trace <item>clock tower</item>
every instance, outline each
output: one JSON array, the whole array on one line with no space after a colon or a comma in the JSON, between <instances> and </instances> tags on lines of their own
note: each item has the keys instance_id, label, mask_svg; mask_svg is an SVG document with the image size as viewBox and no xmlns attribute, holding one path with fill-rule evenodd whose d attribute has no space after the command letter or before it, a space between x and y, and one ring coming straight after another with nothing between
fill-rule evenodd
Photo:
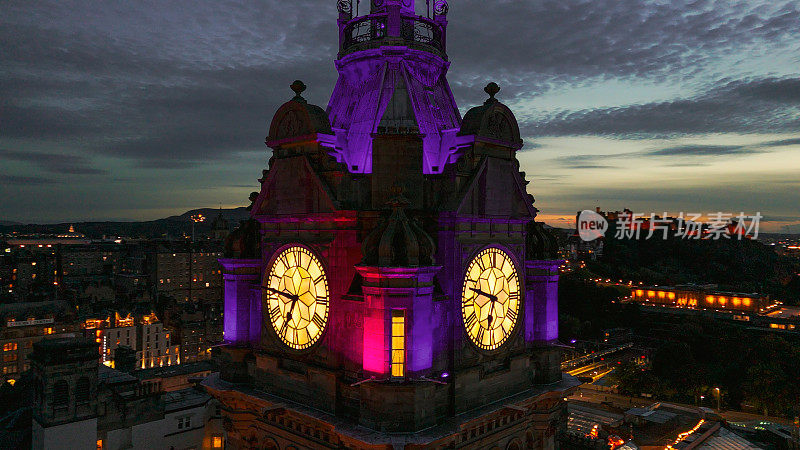
<instances>
[{"instance_id":1,"label":"clock tower","mask_svg":"<svg viewBox=\"0 0 800 450\"><path fill-rule=\"evenodd\" d=\"M523 145L514 113L497 99L501 87L491 82L486 87L487 100L461 117L446 78L447 69L447 1L372 0L369 8L359 2L340 0L338 20L340 43L336 67L340 75L326 110L308 103L303 94L307 87L299 80L290 85L295 96L276 110L265 141L273 153L252 199L251 218L228 236L223 264L225 284L224 345L215 351L222 373L205 381L206 389L222 402L229 446L239 448L554 448L556 431L565 426L565 395L579 383L561 373L557 337L558 245L540 221L515 154Z\"/></svg>"}]
</instances>

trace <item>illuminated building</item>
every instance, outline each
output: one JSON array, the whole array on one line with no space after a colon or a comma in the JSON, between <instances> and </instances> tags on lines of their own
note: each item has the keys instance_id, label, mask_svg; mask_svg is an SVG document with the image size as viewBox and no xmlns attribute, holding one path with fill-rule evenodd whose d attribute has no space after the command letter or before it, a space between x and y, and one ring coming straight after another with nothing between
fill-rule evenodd
<instances>
[{"instance_id":1,"label":"illuminated building","mask_svg":"<svg viewBox=\"0 0 800 450\"><path fill-rule=\"evenodd\" d=\"M535 219L537 213L515 154L523 146L514 113L495 98L501 88L491 82L486 88L488 99L461 118L445 76L449 65L446 53L447 1L431 2L430 17L417 16L410 0L373 1L368 15L358 15L356 2L339 1L340 52L336 62L339 78L326 111L305 101L302 81L291 84L296 97L282 105L272 119L266 144L274 150L251 208L251 219L229 235L222 264L225 287L224 335L226 343L217 354L222 374L207 378L203 385L221 402L229 425L226 436L233 447L364 448L447 446L479 448L555 448L556 431L565 427L565 396L578 382L560 371L557 310L558 261L552 236Z\"/></svg>"},{"instance_id":2,"label":"illuminated building","mask_svg":"<svg viewBox=\"0 0 800 450\"><path fill-rule=\"evenodd\" d=\"M14 303L0 305L0 382L8 381L15 382L30 368L30 357L35 343L47 338L62 336L79 330L70 319L68 307L64 302L43 302Z\"/></svg>"},{"instance_id":3,"label":"illuminated building","mask_svg":"<svg viewBox=\"0 0 800 450\"><path fill-rule=\"evenodd\" d=\"M173 374L156 374L146 371L136 376L98 364L96 343L90 339L74 338L46 339L34 345L31 376L33 387L31 448L38 450L74 449L179 448L212 449L217 444L224 444L224 433L216 402L207 394L192 387L178 389L180 382L174 384L175 389L166 392L154 389L149 377L156 375L157 383L173 378ZM18 443L2 442L15 449Z\"/></svg>"},{"instance_id":4,"label":"illuminated building","mask_svg":"<svg viewBox=\"0 0 800 450\"><path fill-rule=\"evenodd\" d=\"M172 243L168 246L161 246L152 256L152 280L158 294L174 298L178 302L200 303L221 302L222 298L222 281L221 270L218 260L223 254L216 249L193 245L180 245Z\"/></svg>"},{"instance_id":5,"label":"illuminated building","mask_svg":"<svg viewBox=\"0 0 800 450\"><path fill-rule=\"evenodd\" d=\"M94 340L98 347L101 363L113 367L115 351L122 346L135 350L136 368L142 369L175 365L181 363L180 345L173 342L170 336L170 331L165 329L163 324L154 313L145 314L138 317L138 322L130 313L123 317L117 312L106 319L86 319L84 323L84 335Z\"/></svg>"},{"instance_id":6,"label":"illuminated building","mask_svg":"<svg viewBox=\"0 0 800 450\"><path fill-rule=\"evenodd\" d=\"M765 313L778 305L767 297L752 293L737 293L714 291L692 286L683 286L671 287L667 286L657 287L651 287L641 286L631 291L631 301L643 304L660 305L683 308L723 310L729 311L755 313Z\"/></svg>"}]
</instances>

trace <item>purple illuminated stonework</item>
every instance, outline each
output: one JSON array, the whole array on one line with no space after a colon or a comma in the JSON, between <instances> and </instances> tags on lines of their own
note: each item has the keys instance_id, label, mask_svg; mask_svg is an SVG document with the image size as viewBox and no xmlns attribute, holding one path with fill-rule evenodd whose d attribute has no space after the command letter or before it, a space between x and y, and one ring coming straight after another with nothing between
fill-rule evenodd
<instances>
[{"instance_id":1,"label":"purple illuminated stonework","mask_svg":"<svg viewBox=\"0 0 800 450\"><path fill-rule=\"evenodd\" d=\"M301 445L310 448L387 448L390 442L407 448L508 446L552 448L557 430L564 425L564 397L577 383L560 372L557 293L559 260L554 239L540 222L515 153L523 146L514 113L495 98L501 88L491 82L486 88L487 100L461 117L446 78L449 65L446 48L448 6L446 1L380 0L355 2L338 1L340 46L336 66L340 75L326 110L310 104L301 95L307 87L300 81L291 84L296 96L281 106L272 119L266 142L273 152L257 195L252 196L251 218L229 237L224 261L226 345L216 351L222 374L205 381L206 388L228 407L231 426L226 437L233 447ZM291 247L303 248L318 260L327 281L313 273L316 301L295 310L299 297L268 275L293 265L314 272L309 262L283 260L280 253ZM470 329L466 319L471 293L464 285L468 279L485 275L467 273L470 262L487 249L507 256L507 264L481 260L482 274L493 274L477 284L495 293L474 300L479 326ZM498 421L509 424L504 434L484 425ZM492 334L483 343L484 327ZM286 332L289 323L300 330ZM241 413L244 404L254 413Z\"/></svg>"}]
</instances>

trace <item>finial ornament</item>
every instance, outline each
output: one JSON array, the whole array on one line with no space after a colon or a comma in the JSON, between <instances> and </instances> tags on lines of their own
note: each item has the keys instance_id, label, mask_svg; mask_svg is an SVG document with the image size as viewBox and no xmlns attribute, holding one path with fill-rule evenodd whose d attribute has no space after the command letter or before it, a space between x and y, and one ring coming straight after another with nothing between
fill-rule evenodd
<instances>
[{"instance_id":1,"label":"finial ornament","mask_svg":"<svg viewBox=\"0 0 800 450\"><path fill-rule=\"evenodd\" d=\"M299 96L306 90L307 86L300 80L295 80L290 86L291 89Z\"/></svg>"},{"instance_id":2,"label":"finial ornament","mask_svg":"<svg viewBox=\"0 0 800 450\"><path fill-rule=\"evenodd\" d=\"M484 91L491 97L486 101L489 102L493 102L498 100L496 98L495 100L495 96L500 90L500 88L498 84L494 82L490 82L484 89Z\"/></svg>"},{"instance_id":3,"label":"finial ornament","mask_svg":"<svg viewBox=\"0 0 800 450\"><path fill-rule=\"evenodd\" d=\"M447 0L436 0L434 3L434 14L437 15L445 15L447 14L449 10L449 6Z\"/></svg>"},{"instance_id":4,"label":"finial ornament","mask_svg":"<svg viewBox=\"0 0 800 450\"><path fill-rule=\"evenodd\" d=\"M307 88L305 84L300 80L295 80L289 87L294 91L296 95L293 100L305 102L305 100L301 95Z\"/></svg>"},{"instance_id":5,"label":"finial ornament","mask_svg":"<svg viewBox=\"0 0 800 450\"><path fill-rule=\"evenodd\" d=\"M345 14L351 14L352 12L352 0L338 0L337 3L337 7L339 12Z\"/></svg>"}]
</instances>

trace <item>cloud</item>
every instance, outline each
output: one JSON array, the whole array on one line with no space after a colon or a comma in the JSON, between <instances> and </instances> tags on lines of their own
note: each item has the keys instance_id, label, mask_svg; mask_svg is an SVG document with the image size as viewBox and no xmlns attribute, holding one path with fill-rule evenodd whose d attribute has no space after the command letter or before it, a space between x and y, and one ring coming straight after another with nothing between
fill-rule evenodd
<instances>
[{"instance_id":1,"label":"cloud","mask_svg":"<svg viewBox=\"0 0 800 450\"><path fill-rule=\"evenodd\" d=\"M523 127L529 136L600 135L640 138L665 137L694 134L723 133L783 133L800 131L800 97L794 91L800 89L800 78L793 79L762 78L729 82L695 97L670 101L560 113L525 123Z\"/></svg>"},{"instance_id":2,"label":"cloud","mask_svg":"<svg viewBox=\"0 0 800 450\"><path fill-rule=\"evenodd\" d=\"M0 174L0 184L20 185L25 186L33 186L57 183L60 183L56 180L53 180L48 178L28 176L24 176L4 175Z\"/></svg>"},{"instance_id":3,"label":"cloud","mask_svg":"<svg viewBox=\"0 0 800 450\"><path fill-rule=\"evenodd\" d=\"M571 169L595 169L612 168L616 166L607 164L608 160L624 157L627 154L580 154L576 155L570 155L558 157L553 159L555 163L563 167Z\"/></svg>"},{"instance_id":4,"label":"cloud","mask_svg":"<svg viewBox=\"0 0 800 450\"><path fill-rule=\"evenodd\" d=\"M669 147L644 153L643 156L664 156L668 157L673 156L729 156L733 155L758 153L759 151L752 149L742 145L685 145L683 146Z\"/></svg>"},{"instance_id":5,"label":"cloud","mask_svg":"<svg viewBox=\"0 0 800 450\"><path fill-rule=\"evenodd\" d=\"M4 2L0 19L0 146L8 149L0 157L32 166L37 172L14 174L31 182L41 173L106 174L94 161L114 161L113 173L138 179L150 169L168 169L175 172L150 186L152 192L179 184L191 193L210 183L201 173L225 164L232 180L255 180L269 157L263 142L274 111L292 95L287 86L298 77L310 87L305 96L311 102L325 107L337 75L333 61L338 50L334 0L266 1L246 3L231 0L106 2L100 5L74 0L45 0L34 2ZM568 95L575 88L599 85L608 80L623 84L678 87L681 97L672 99L656 93L635 104L625 104L612 89L604 108L550 106L545 112L516 109L525 136L598 135L625 138L676 137L696 134L757 132L788 133L800 130L795 32L800 28L800 5L794 0L723 2L708 0L585 0L499 1L463 0L451 3L448 34L451 69L448 75L459 104L465 109L486 99L482 88L491 79L502 84L501 100L509 104L552 93ZM606 168L619 160L584 157L560 163L575 169ZM164 208L164 195L136 193L141 208ZM103 194L109 187L77 180L73 189L82 195ZM185 193L173 194L168 201L184 205L198 200ZM753 68L749 61L769 55L776 62ZM788 138L784 144L765 145L762 150L798 143ZM788 54L793 58L788 65L780 58Z\"/></svg>"},{"instance_id":6,"label":"cloud","mask_svg":"<svg viewBox=\"0 0 800 450\"><path fill-rule=\"evenodd\" d=\"M500 82L508 94L528 96L590 78L642 78L678 81L692 79L704 71L718 72L722 60L727 65L741 57L743 67L756 55L774 54L796 45L796 33L800 26L800 4L790 0L737 2L721 2L709 0L679 0L663 1L623 0L605 1L583 0L499 1L488 3L484 0L463 0L451 6L448 40L451 58L460 68L452 78L458 82L457 93L468 97L471 103L480 100L481 93L466 89L475 85L476 74Z\"/></svg>"},{"instance_id":7,"label":"cloud","mask_svg":"<svg viewBox=\"0 0 800 450\"><path fill-rule=\"evenodd\" d=\"M744 156L776 151L777 148L795 145L800 143L800 137L737 145L689 144L676 145L652 150L633 151L609 154L583 154L559 156L551 159L552 162L566 169L596 169L617 168L621 167L623 161L639 158L666 158L677 159L679 162L664 164L668 167L692 167L708 165L711 158L722 156L729 157Z\"/></svg>"},{"instance_id":8,"label":"cloud","mask_svg":"<svg viewBox=\"0 0 800 450\"><path fill-rule=\"evenodd\" d=\"M0 149L0 160L15 161L31 163L37 166L48 173L57 174L92 175L99 175L108 174L107 170L99 169L91 166L89 159L83 156L48 153L44 153L26 152Z\"/></svg>"},{"instance_id":9,"label":"cloud","mask_svg":"<svg viewBox=\"0 0 800 450\"><path fill-rule=\"evenodd\" d=\"M761 147L776 147L789 146L800 145L800 138L794 138L790 139L786 139L766 142L760 144Z\"/></svg>"}]
</instances>

